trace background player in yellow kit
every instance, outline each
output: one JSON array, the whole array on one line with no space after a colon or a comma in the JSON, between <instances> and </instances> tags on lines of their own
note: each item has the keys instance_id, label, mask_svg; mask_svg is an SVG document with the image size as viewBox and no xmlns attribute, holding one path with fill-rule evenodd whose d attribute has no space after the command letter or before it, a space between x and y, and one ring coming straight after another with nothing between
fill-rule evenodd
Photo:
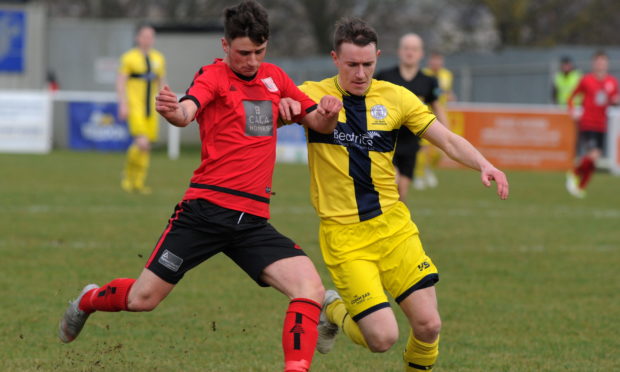
<instances>
[{"instance_id":1,"label":"background player in yellow kit","mask_svg":"<svg viewBox=\"0 0 620 372\"><path fill-rule=\"evenodd\" d=\"M445 58L443 54L437 51L431 52L426 66L422 71L427 75L437 78L441 92L439 99L439 103L445 108L448 102L456 100L453 90L453 73L445 67Z\"/></svg>"},{"instance_id":2,"label":"background player in yellow kit","mask_svg":"<svg viewBox=\"0 0 620 372\"><path fill-rule=\"evenodd\" d=\"M436 78L426 75L422 70L421 62L424 56L424 44L422 39L419 35L412 33L407 33L400 38L398 52L399 61L398 65L378 72L376 76L377 80L384 80L404 87L416 94L419 99L428 106L439 119L441 123L446 124L447 120L443 108L439 103L440 92L439 84ZM394 165L397 169L397 182L401 201L405 202L412 182L415 189L423 189L425 185L425 179L418 176L418 156L423 154L420 150L428 143L411 132L407 127L403 126L399 131L397 145L393 159Z\"/></svg>"},{"instance_id":3,"label":"background player in yellow kit","mask_svg":"<svg viewBox=\"0 0 620 372\"><path fill-rule=\"evenodd\" d=\"M428 59L427 66L421 71L428 76L435 77L439 83L440 93L437 103L448 118L447 103L456 100L453 90L453 73L445 67L445 59L443 54L437 51L432 51ZM438 166L442 156L442 152L435 147L427 143L427 141L422 141L421 150L416 158L415 175L415 180L421 180L413 186L422 189L428 187L432 188L438 186L438 180L433 170ZM450 122L445 124L456 134L463 135L464 131L461 125L459 129L451 119Z\"/></svg>"},{"instance_id":4,"label":"background player in yellow kit","mask_svg":"<svg viewBox=\"0 0 620 372\"><path fill-rule=\"evenodd\" d=\"M155 40L155 30L150 26L141 26L136 33L136 47L131 49L122 55L116 85L118 98L119 118L127 121L133 141L128 150L123 178L121 182L122 188L129 192L149 193L150 189L144 185L149 166L151 143L157 140L159 131L158 118L155 108L155 97L160 88L164 84L165 68L165 57L153 47Z\"/></svg>"},{"instance_id":5,"label":"background player in yellow kit","mask_svg":"<svg viewBox=\"0 0 620 372\"><path fill-rule=\"evenodd\" d=\"M445 128L419 99L409 89L384 81L372 79L379 54L376 31L359 18L339 21L336 27L332 56L339 75L317 82L306 82L299 88L315 100L325 95L332 95L342 99L344 110L340 111L337 126L333 133L325 134L307 129L308 155L311 183L311 201L321 219L319 237L322 255L338 292L328 290L322 311L317 350L323 353L329 352L339 327L354 342L376 353L388 350L398 340L398 326L385 291L395 299L407 317L412 328L404 355L406 371L431 370L437 358L439 335L441 325L434 286L438 279L437 269L422 247L416 225L412 222L408 208L399 199L392 160L398 132L403 125L443 150L453 159L480 172L483 184L488 187L494 179L497 184L497 192L501 199L508 198L508 183L505 175L482 156L469 142Z\"/></svg>"}]
</instances>

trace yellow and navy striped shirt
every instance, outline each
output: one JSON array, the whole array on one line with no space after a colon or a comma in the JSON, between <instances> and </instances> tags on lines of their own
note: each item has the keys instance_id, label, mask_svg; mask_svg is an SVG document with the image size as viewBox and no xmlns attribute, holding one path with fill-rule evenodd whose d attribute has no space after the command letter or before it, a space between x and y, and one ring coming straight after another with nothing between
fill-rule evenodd
<instances>
[{"instance_id":1,"label":"yellow and navy striped shirt","mask_svg":"<svg viewBox=\"0 0 620 372\"><path fill-rule=\"evenodd\" d=\"M318 82L305 82L299 88L317 103L325 95L332 95L342 100L344 105L339 115L337 127L332 134L322 134L306 128L311 185L311 200L319 216L324 220L345 224L355 223L373 218L381 214L395 204L399 197L395 180L395 171L392 161L399 127L406 126L417 135L421 135L435 119L434 114L409 90L385 81L373 80L369 88L364 96L352 95L339 86L337 76Z\"/></svg>"},{"instance_id":2,"label":"yellow and navy striped shirt","mask_svg":"<svg viewBox=\"0 0 620 372\"><path fill-rule=\"evenodd\" d=\"M119 72L128 77L126 88L126 94L130 112L141 112L145 118L156 114L155 109L155 97L160 87L160 83L165 74L166 69L164 56L159 51L152 49L146 54L137 48L133 48L122 55L120 61Z\"/></svg>"}]
</instances>

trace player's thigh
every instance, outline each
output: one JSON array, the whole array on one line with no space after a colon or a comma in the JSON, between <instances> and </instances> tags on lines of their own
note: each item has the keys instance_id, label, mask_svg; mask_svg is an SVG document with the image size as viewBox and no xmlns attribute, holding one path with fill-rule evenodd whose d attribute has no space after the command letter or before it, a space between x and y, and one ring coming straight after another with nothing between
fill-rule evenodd
<instances>
[{"instance_id":1,"label":"player's thigh","mask_svg":"<svg viewBox=\"0 0 620 372\"><path fill-rule=\"evenodd\" d=\"M431 286L413 292L400 302L400 306L407 317L410 324L416 337L422 341L427 342L433 342L436 337L439 333L441 326L441 321L438 309L435 287Z\"/></svg>"},{"instance_id":2,"label":"player's thigh","mask_svg":"<svg viewBox=\"0 0 620 372\"><path fill-rule=\"evenodd\" d=\"M155 142L159 136L159 126L158 119L157 115L146 116L143 110L130 110L127 122L131 136L135 137L142 136L146 138L151 142Z\"/></svg>"},{"instance_id":3,"label":"player's thigh","mask_svg":"<svg viewBox=\"0 0 620 372\"><path fill-rule=\"evenodd\" d=\"M357 323L367 343L373 352L382 352L388 350L398 339L399 333L397 321L393 311L389 306L378 310L358 320Z\"/></svg>"},{"instance_id":4,"label":"player's thigh","mask_svg":"<svg viewBox=\"0 0 620 372\"><path fill-rule=\"evenodd\" d=\"M130 108L127 120L128 129L132 137L143 136L147 136L147 122L143 110L140 109Z\"/></svg>"},{"instance_id":5,"label":"player's thigh","mask_svg":"<svg viewBox=\"0 0 620 372\"><path fill-rule=\"evenodd\" d=\"M223 250L230 242L230 233L223 227L213 220L213 214L209 207L218 208L203 200L198 199L184 201L178 204L147 262L145 267L163 280L171 284L176 284L182 279L186 272Z\"/></svg>"},{"instance_id":6,"label":"player's thigh","mask_svg":"<svg viewBox=\"0 0 620 372\"><path fill-rule=\"evenodd\" d=\"M396 246L391 250L389 254L383 257L381 261L381 279L385 288L396 301L399 304L412 293L421 289L433 286L439 279L438 270L430 258L426 255L413 223L407 225L398 233L392 237Z\"/></svg>"},{"instance_id":7,"label":"player's thigh","mask_svg":"<svg viewBox=\"0 0 620 372\"><path fill-rule=\"evenodd\" d=\"M304 271L297 273L314 284L319 277L314 266L299 246L289 238L278 232L271 224L267 223L266 219L245 214L240 222L233 244L223 251L231 259L261 286L271 286L264 279L270 280L279 286L281 280L280 276L287 276L297 286L302 286L301 280L289 277L293 273L290 269L297 268ZM265 274L265 270L275 263L276 265L272 267ZM297 258L292 260L289 258Z\"/></svg>"},{"instance_id":8,"label":"player's thigh","mask_svg":"<svg viewBox=\"0 0 620 372\"><path fill-rule=\"evenodd\" d=\"M578 133L577 148L577 156L589 155L598 150L602 149L604 145L601 133L590 131L581 131Z\"/></svg>"},{"instance_id":9,"label":"player's thigh","mask_svg":"<svg viewBox=\"0 0 620 372\"><path fill-rule=\"evenodd\" d=\"M278 260L267 266L263 271L260 278L262 282L271 286L278 290L290 298L309 298L319 303L323 303L324 289L320 277L311 260L306 256L296 256Z\"/></svg>"},{"instance_id":10,"label":"player's thigh","mask_svg":"<svg viewBox=\"0 0 620 372\"><path fill-rule=\"evenodd\" d=\"M388 299L384 291L378 266L375 262L364 260L351 260L332 266L327 267L333 282L341 297L352 319L358 322L365 317L379 310L390 307Z\"/></svg>"},{"instance_id":11,"label":"player's thigh","mask_svg":"<svg viewBox=\"0 0 620 372\"><path fill-rule=\"evenodd\" d=\"M145 120L145 125L146 135L150 142L156 142L159 137L159 118L156 112L152 112L150 116Z\"/></svg>"}]
</instances>

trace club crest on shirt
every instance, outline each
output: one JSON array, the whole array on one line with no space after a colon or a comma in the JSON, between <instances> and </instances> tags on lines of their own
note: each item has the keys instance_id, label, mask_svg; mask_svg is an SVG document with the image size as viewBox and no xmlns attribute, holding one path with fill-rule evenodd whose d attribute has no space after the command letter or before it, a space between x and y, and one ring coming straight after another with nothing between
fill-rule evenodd
<instances>
[{"instance_id":1,"label":"club crest on shirt","mask_svg":"<svg viewBox=\"0 0 620 372\"><path fill-rule=\"evenodd\" d=\"M387 109L384 105L378 104L373 106L372 106L370 111L371 115L374 119L381 120L386 118L387 116Z\"/></svg>"},{"instance_id":2,"label":"club crest on shirt","mask_svg":"<svg viewBox=\"0 0 620 372\"><path fill-rule=\"evenodd\" d=\"M275 83L271 77L268 77L260 80L264 83L268 91L273 92L278 92L278 88Z\"/></svg>"},{"instance_id":3,"label":"club crest on shirt","mask_svg":"<svg viewBox=\"0 0 620 372\"><path fill-rule=\"evenodd\" d=\"M613 92L613 91L615 87L613 82L611 81L607 81L604 86L606 91L609 93Z\"/></svg>"}]
</instances>

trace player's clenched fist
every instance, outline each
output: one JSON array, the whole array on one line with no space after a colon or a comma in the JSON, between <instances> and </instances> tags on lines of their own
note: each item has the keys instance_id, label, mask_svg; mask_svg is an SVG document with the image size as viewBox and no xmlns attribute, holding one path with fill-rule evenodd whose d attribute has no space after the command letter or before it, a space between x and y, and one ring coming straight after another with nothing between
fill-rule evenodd
<instances>
[{"instance_id":1,"label":"player's clenched fist","mask_svg":"<svg viewBox=\"0 0 620 372\"><path fill-rule=\"evenodd\" d=\"M329 95L326 95L321 98L317 108L318 113L324 116L329 117L336 117L342 108L344 104L340 100L333 96Z\"/></svg>"},{"instance_id":2,"label":"player's clenched fist","mask_svg":"<svg viewBox=\"0 0 620 372\"><path fill-rule=\"evenodd\" d=\"M176 111L179 107L177 100L177 95L171 91L168 85L163 85L165 86L161 89L156 97L156 109L161 115L165 117L167 112L168 113Z\"/></svg>"},{"instance_id":3,"label":"player's clenched fist","mask_svg":"<svg viewBox=\"0 0 620 372\"><path fill-rule=\"evenodd\" d=\"M197 110L197 106L192 101L188 100L181 102L177 102L177 95L171 91L168 85L165 85L159 92L156 98L156 111L170 123L173 125L183 127L188 125L192 121Z\"/></svg>"}]
</instances>

